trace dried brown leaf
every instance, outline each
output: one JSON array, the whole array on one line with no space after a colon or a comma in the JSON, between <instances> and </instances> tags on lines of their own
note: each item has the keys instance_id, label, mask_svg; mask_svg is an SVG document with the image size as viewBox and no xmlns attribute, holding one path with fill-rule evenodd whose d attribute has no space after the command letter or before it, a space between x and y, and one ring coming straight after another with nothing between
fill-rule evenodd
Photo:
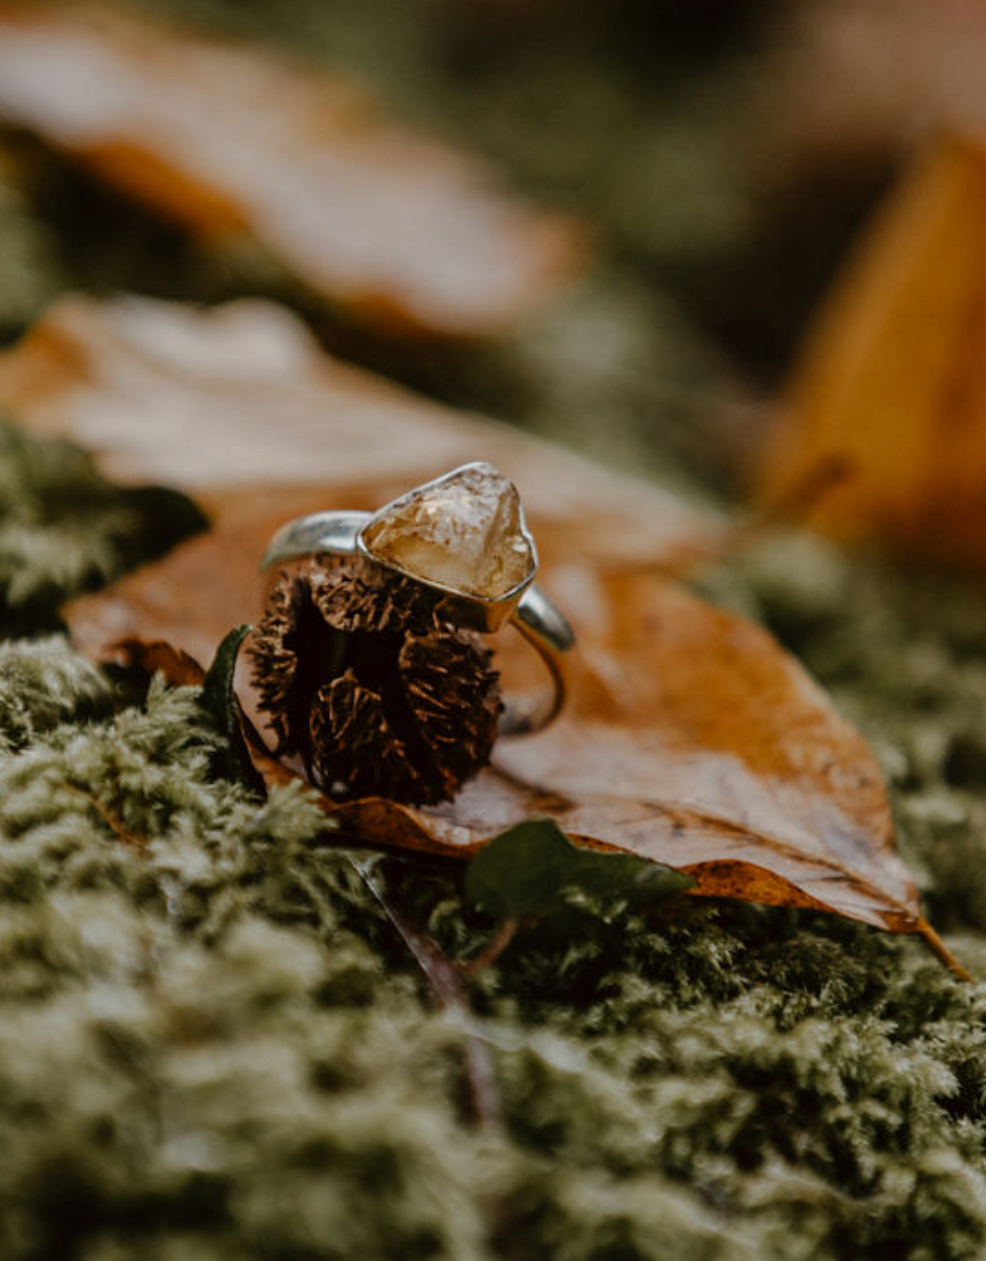
<instances>
[{"instance_id":1,"label":"dried brown leaf","mask_svg":"<svg viewBox=\"0 0 986 1261\"><path fill-rule=\"evenodd\" d=\"M487 336L511 326L581 265L583 236L566 220L531 209L500 191L481 162L378 117L354 91L267 52L198 37L98 8L21 4L0 10L0 122L27 129L162 215L209 239L250 234L305 285L375 324L454 336Z\"/></svg>"},{"instance_id":2,"label":"dried brown leaf","mask_svg":"<svg viewBox=\"0 0 986 1261\"><path fill-rule=\"evenodd\" d=\"M492 835L534 814L549 814L581 844L640 855L691 873L699 894L829 910L894 931L918 931L949 959L921 915L914 887L893 848L893 831L881 775L866 744L798 665L762 630L706 604L642 565L642 541L652 559L708 531L706 522L668 498L490 424L453 415L322 359L306 342L292 373L277 368L258 381L265 327L297 349L298 331L265 306L195 316L156 304L74 304L55 312L41 330L0 363L0 395L26 422L87 438L86 424L100 420L105 453L117 446L115 466L142 480L173 475L171 417L183 414L205 436L199 448L189 444L186 486L219 486L210 497L217 526L99 595L76 602L68 611L73 633L87 652L103 656L122 640L163 641L205 662L233 623L255 621L262 605L256 563L269 536L286 518L315 509L374 507L434 468L415 456L416 439L436 463L482 455L517 473L545 557L543 583L570 615L578 631L569 705L559 721L538 736L498 742L492 764L445 806L421 810L380 798L324 805L346 832L364 841L436 854L470 856ZM244 709L242 728L257 770L268 783L288 782L293 771L273 759L254 725L259 708L242 648L235 685ZM508 689L538 683L530 647L508 628L493 640ZM236 433L239 475L261 487L264 454L283 471L277 491L240 494L223 467L223 449ZM367 432L375 429L406 455L404 474L387 446L371 449ZM231 321L244 320L249 336L226 341ZM332 433L331 442L317 442L316 417ZM208 438L213 416L225 437L221 444ZM324 470L324 485L313 489L310 479ZM210 354L213 334L224 353Z\"/></svg>"}]
</instances>

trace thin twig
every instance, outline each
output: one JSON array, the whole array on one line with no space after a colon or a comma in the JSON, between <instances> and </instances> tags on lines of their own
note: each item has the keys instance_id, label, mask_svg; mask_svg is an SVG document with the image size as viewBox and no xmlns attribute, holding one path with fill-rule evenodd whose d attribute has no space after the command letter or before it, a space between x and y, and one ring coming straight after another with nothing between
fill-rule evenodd
<instances>
[{"instance_id":1,"label":"thin twig","mask_svg":"<svg viewBox=\"0 0 986 1261\"><path fill-rule=\"evenodd\" d=\"M440 1002L446 1009L471 1019L472 1015L462 969L442 953L433 940L408 921L399 908L394 905L382 881L377 877L372 860L349 857L351 862L405 943L428 980ZM469 1034L464 1047L467 1075L475 1117L480 1126L489 1129L502 1128L502 1109L495 1079L495 1072L489 1049L484 1040Z\"/></svg>"},{"instance_id":2,"label":"thin twig","mask_svg":"<svg viewBox=\"0 0 986 1261\"><path fill-rule=\"evenodd\" d=\"M146 838L138 836L128 830L118 816L116 815L93 795L71 784L65 783L61 787L68 792L83 799L96 812L111 831L121 840L129 846L141 853L145 852L148 844Z\"/></svg>"}]
</instances>

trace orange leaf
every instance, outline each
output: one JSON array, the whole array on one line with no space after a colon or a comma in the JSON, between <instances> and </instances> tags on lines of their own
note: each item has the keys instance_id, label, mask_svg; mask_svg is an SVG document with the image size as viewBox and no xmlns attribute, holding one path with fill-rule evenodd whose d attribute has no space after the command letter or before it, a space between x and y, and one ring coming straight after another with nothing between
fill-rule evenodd
<instances>
[{"instance_id":1,"label":"orange leaf","mask_svg":"<svg viewBox=\"0 0 986 1261\"><path fill-rule=\"evenodd\" d=\"M256 563L269 536L286 518L317 509L374 507L436 467L423 467L417 444L436 462L490 456L518 475L545 558L543 583L570 615L578 631L569 705L560 720L538 736L499 741L493 763L447 805L426 811L380 799L324 804L349 834L368 842L468 857L491 835L533 814L549 814L581 844L633 853L690 872L702 894L829 910L891 930L920 932L954 965L920 914L914 887L894 851L890 815L880 773L865 743L802 670L764 631L706 604L640 563L707 531L709 523L670 498L508 430L427 404L319 356L288 317L257 303L200 315L151 302L82 303L79 299L57 308L36 333L0 362L0 397L26 423L91 439L97 431L111 466L144 480L175 471L173 416L204 437L184 444L184 486L218 486L207 499L217 516L216 526L102 593L76 602L67 613L76 640L95 657L119 650L120 641L162 642L205 662L231 625L256 619L261 603ZM524 641L507 629L494 640L508 688L529 681L533 657ZM223 455L230 446L237 477L260 487L264 456L283 482L250 495L234 490ZM254 762L270 783L289 777L247 724ZM246 654L241 653L236 686L248 720L256 712ZM267 341L281 350L265 361ZM318 424L332 436L316 442Z\"/></svg>"},{"instance_id":2,"label":"orange leaf","mask_svg":"<svg viewBox=\"0 0 986 1261\"><path fill-rule=\"evenodd\" d=\"M783 497L815 467L833 459L842 462L848 474L808 515L816 527L849 541L875 540L904 555L983 567L986 563L986 517L982 489L986 481L986 186L986 148L974 141L954 140L934 147L918 162L867 233L820 314L796 367L773 443L767 449L760 469L759 492L765 500Z\"/></svg>"},{"instance_id":3,"label":"orange leaf","mask_svg":"<svg viewBox=\"0 0 986 1261\"><path fill-rule=\"evenodd\" d=\"M266 53L177 32L95 9L33 6L10 6L0 13L0 121L30 130L149 207L208 238L249 233L306 286L377 324L451 336L488 336L510 327L582 264L582 234L567 220L535 211L500 192L482 163L377 117L353 91Z\"/></svg>"}]
</instances>

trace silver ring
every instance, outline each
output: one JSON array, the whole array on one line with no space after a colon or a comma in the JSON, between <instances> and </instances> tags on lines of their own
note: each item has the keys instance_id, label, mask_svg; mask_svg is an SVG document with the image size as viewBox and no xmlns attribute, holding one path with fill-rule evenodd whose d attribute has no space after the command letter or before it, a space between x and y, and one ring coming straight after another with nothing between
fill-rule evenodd
<instances>
[{"instance_id":1,"label":"silver ring","mask_svg":"<svg viewBox=\"0 0 986 1261\"><path fill-rule=\"evenodd\" d=\"M464 465L399 497L376 512L330 511L311 514L287 523L272 536L260 566L265 570L287 560L326 555L358 558L363 564L420 584L436 594L436 612L446 620L467 629L490 634L510 622L535 649L547 667L552 690L533 705L507 702L500 724L500 735L523 735L541 730L557 716L565 701L564 656L573 648L576 638L566 618L534 583L539 561L533 539L527 529L516 488L491 466L479 462Z\"/></svg>"}]
</instances>

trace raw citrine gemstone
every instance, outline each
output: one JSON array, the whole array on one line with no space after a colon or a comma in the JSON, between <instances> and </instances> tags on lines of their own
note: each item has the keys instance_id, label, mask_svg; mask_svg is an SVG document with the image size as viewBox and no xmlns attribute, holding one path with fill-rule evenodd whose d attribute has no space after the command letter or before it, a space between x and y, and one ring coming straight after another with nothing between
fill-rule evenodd
<instances>
[{"instance_id":1,"label":"raw citrine gemstone","mask_svg":"<svg viewBox=\"0 0 986 1261\"><path fill-rule=\"evenodd\" d=\"M515 485L488 463L470 463L405 494L378 511L363 528L361 535L364 550L373 558L417 579L460 593L492 601L500 600L533 579L538 564Z\"/></svg>"}]
</instances>

